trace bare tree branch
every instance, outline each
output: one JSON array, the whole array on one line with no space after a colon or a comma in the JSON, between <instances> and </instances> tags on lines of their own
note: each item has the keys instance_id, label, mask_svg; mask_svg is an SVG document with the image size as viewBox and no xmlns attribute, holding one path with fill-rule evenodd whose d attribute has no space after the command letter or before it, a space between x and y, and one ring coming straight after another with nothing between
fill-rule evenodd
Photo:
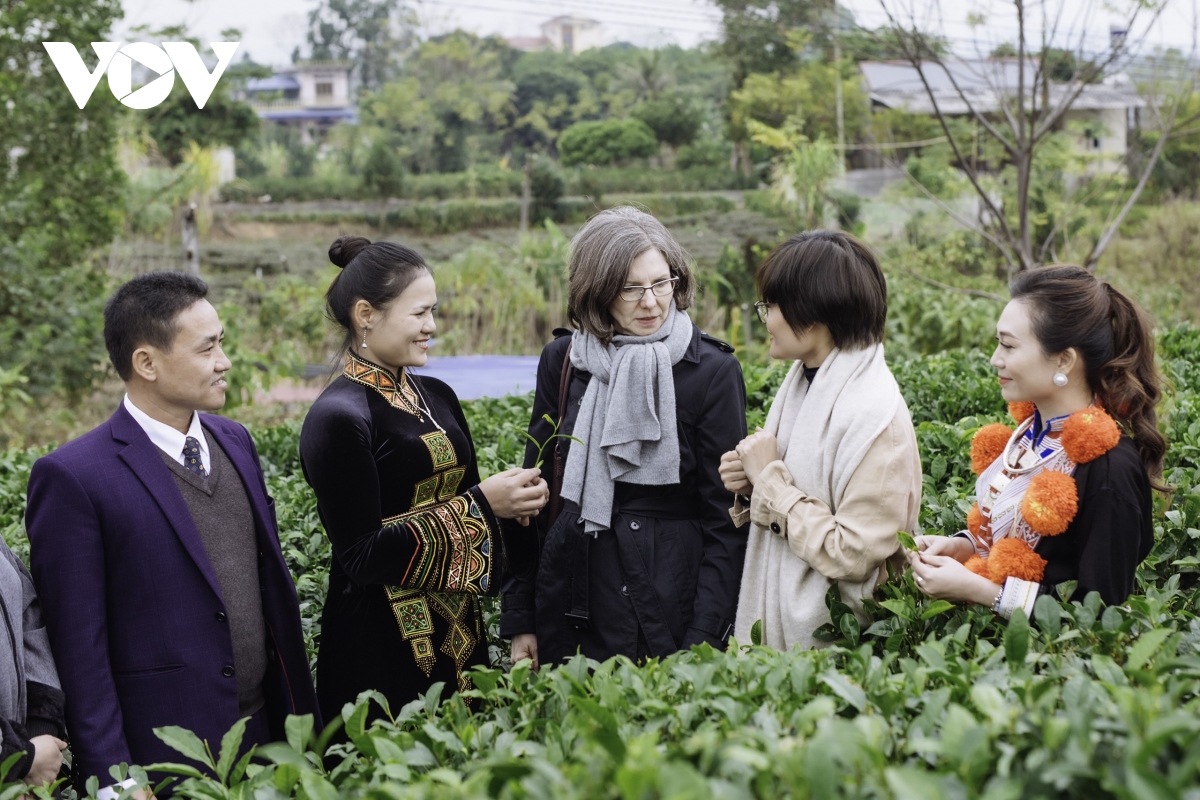
<instances>
[{"instance_id":1,"label":"bare tree branch","mask_svg":"<svg viewBox=\"0 0 1200 800\"><path fill-rule=\"evenodd\" d=\"M1041 244L1038 254L1038 262L1044 262L1056 236L1066 223L1073 219L1075 212L1110 187L1118 173L1112 173L1107 176L1105 181L1090 188L1087 192L1081 193L1084 197L1073 202L1059 217Z\"/></svg>"},{"instance_id":2,"label":"bare tree branch","mask_svg":"<svg viewBox=\"0 0 1200 800\"><path fill-rule=\"evenodd\" d=\"M916 69L937 116L942 116L935 94L926 77L922 65L927 61L942 69L971 116L977 119L993 137L997 139L1011 155L1016 153L1015 146L980 112L973 105L963 89L959 85L951 70L946 67L942 58L931 48L927 48L930 58L925 59L919 50L914 53L905 43L901 31L903 30L888 7L885 0L880 0L880 4L892 24L903 53L912 66ZM914 35L919 43L920 39L914 28Z\"/></svg>"},{"instance_id":3,"label":"bare tree branch","mask_svg":"<svg viewBox=\"0 0 1200 800\"><path fill-rule=\"evenodd\" d=\"M1183 103L1182 99L1173 104L1167 124L1161 129L1159 138L1143 169L1141 177L1117 217L1111 221L1083 263L1085 268L1093 271L1102 254L1115 236L1121 225L1143 191L1164 148L1179 108ZM1189 96L1195 91L1197 78L1195 71L1193 73L1190 90L1185 96Z\"/></svg>"},{"instance_id":4,"label":"bare tree branch","mask_svg":"<svg viewBox=\"0 0 1200 800\"><path fill-rule=\"evenodd\" d=\"M892 21L903 53L916 70L934 109L934 114L946 137L949 144L954 152L956 159L963 169L976 192L997 221L1005 237L1012 241L1013 236L1005 217L979 182L974 166L964 157L960 145L950 129L946 115L942 112L937 102L936 96L923 70L919 51L914 51L905 40L906 32L902 31L884 0L880 0L886 14ZM949 75L950 73L936 56L934 61Z\"/></svg>"},{"instance_id":5,"label":"bare tree branch","mask_svg":"<svg viewBox=\"0 0 1200 800\"><path fill-rule=\"evenodd\" d=\"M1108 54L1103 60L1090 62L1083 70L1083 76L1076 74L1068 85L1068 89L1059 101L1035 129L1033 140L1039 140L1055 128L1089 84L1102 75L1124 55L1128 52L1128 45L1125 40L1118 45L1110 48ZM1125 25L1126 30L1130 30L1136 25L1143 6L1138 2ZM1165 8L1166 3L1158 3L1147 25L1153 25L1159 18Z\"/></svg>"},{"instance_id":6,"label":"bare tree branch","mask_svg":"<svg viewBox=\"0 0 1200 800\"><path fill-rule=\"evenodd\" d=\"M1011 255L1010 245L1000 239L991 233L960 214L950 206L935 195L909 172L907 167L894 159L885 156L884 161L890 166L901 171L910 182L940 209L960 225L981 237L998 248L1010 268L1015 265Z\"/></svg>"},{"instance_id":7,"label":"bare tree branch","mask_svg":"<svg viewBox=\"0 0 1200 800\"><path fill-rule=\"evenodd\" d=\"M920 274L901 264L897 265L901 271L922 282L948 292L987 299L1003 304L1008 302L1007 298L982 290L955 287Z\"/></svg>"}]
</instances>

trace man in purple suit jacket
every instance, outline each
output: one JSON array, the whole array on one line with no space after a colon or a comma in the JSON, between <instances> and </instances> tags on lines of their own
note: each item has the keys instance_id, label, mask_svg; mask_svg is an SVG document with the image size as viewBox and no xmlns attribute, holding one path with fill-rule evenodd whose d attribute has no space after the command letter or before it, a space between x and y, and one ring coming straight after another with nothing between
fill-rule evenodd
<instances>
[{"instance_id":1,"label":"man in purple suit jacket","mask_svg":"<svg viewBox=\"0 0 1200 800\"><path fill-rule=\"evenodd\" d=\"M140 275L120 288L105 307L105 339L110 358L126 387L126 398L106 423L35 462L30 479L26 522L31 545L31 566L63 688L76 777L80 784L93 774L109 785L112 765L186 760L155 737L154 727L180 726L191 730L217 750L222 736L239 718L248 717L244 747L282 738L285 715L317 713L295 588L280 549L273 501L268 495L254 443L241 424L199 412L223 407L230 363L222 351L223 329L202 280L179 272Z\"/></svg>"}]
</instances>

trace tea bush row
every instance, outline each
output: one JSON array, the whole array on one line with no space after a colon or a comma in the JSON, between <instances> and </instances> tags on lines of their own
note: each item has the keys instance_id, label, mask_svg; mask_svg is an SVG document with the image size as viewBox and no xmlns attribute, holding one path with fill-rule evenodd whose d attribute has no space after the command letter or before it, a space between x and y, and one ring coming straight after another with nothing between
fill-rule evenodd
<instances>
[{"instance_id":1,"label":"tea bush row","mask_svg":"<svg viewBox=\"0 0 1200 800\"><path fill-rule=\"evenodd\" d=\"M620 658L600 664L579 658L557 669L479 669L471 692L440 702L440 688L367 726L367 711L382 709L382 697L364 696L343 714L348 741L333 745L303 717L290 720L287 741L261 750L265 763L233 767L213 761L220 780L179 769L180 796L258 798L537 798L750 797L1011 798L1044 797L1200 798L1200 548L1200 328L1167 329L1160 338L1161 362L1172 386L1161 410L1170 445L1164 477L1177 491L1155 511L1156 547L1139 572L1139 593L1124 606L1104 608L1095 595L1075 604L1040 598L1032 621L1019 616L1006 625L985 609L927 600L903 574L885 584L864 626L833 596L827 599L834 622L821 633L830 645L821 651L779 653L744 642L723 653L704 646L640 666ZM966 452L974 429L1005 414L985 353L964 351L896 360L892 365L915 419L925 473L921 526L949 533L961 526L974 487ZM298 470L298 421L254 432L272 493L276 498L284 550L297 582L309 644L315 642L330 555L310 492ZM484 474L520 462L530 397L472 401L464 404ZM7 452L0 463L0 523L8 540L21 549L24 476L39 451ZM760 419L783 374L782 366L745 365L751 417ZM205 760L204 748L181 730L161 734L185 754Z\"/></svg>"}]
</instances>

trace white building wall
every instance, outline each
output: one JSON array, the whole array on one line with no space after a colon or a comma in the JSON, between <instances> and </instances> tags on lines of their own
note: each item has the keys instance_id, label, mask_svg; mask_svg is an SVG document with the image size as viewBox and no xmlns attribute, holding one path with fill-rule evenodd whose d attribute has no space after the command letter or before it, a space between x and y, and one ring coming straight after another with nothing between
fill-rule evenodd
<instances>
[{"instance_id":1,"label":"white building wall","mask_svg":"<svg viewBox=\"0 0 1200 800\"><path fill-rule=\"evenodd\" d=\"M1070 110L1064 117L1064 128L1069 132L1075 132L1077 146L1080 152L1090 157L1089 172L1114 171L1122 168L1128 145L1127 111L1123 108L1088 110ZM1091 135L1079 132L1079 127L1086 127Z\"/></svg>"}]
</instances>

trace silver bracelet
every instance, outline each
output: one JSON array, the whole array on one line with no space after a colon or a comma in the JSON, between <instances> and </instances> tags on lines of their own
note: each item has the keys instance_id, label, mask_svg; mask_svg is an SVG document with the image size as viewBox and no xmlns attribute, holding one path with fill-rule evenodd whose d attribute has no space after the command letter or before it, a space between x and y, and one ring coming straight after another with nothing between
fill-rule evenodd
<instances>
[{"instance_id":1,"label":"silver bracelet","mask_svg":"<svg viewBox=\"0 0 1200 800\"><path fill-rule=\"evenodd\" d=\"M1000 614L1000 607L1001 601L1003 597L1004 591L1004 586L1001 584L1001 588L996 597L992 605L992 611L997 614Z\"/></svg>"}]
</instances>

